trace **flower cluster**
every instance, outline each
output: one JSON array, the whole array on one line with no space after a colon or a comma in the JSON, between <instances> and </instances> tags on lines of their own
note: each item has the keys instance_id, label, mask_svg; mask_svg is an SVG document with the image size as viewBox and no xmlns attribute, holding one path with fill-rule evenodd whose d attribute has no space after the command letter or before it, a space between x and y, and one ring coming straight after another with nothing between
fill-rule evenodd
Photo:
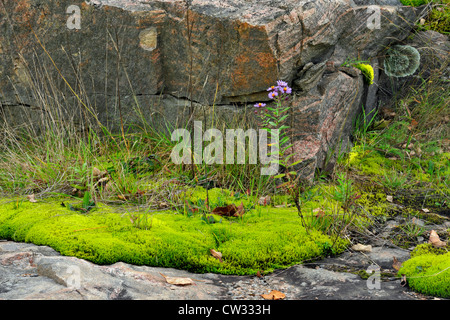
<instances>
[{"instance_id":1,"label":"flower cluster","mask_svg":"<svg viewBox=\"0 0 450 320\"><path fill-rule=\"evenodd\" d=\"M267 89L268 93L268 97L273 100L276 99L287 99L288 95L292 93L292 90L285 81L278 80L276 86L272 86ZM254 105L254 107L259 108L265 107L267 105L264 103L258 103Z\"/></svg>"},{"instance_id":2,"label":"flower cluster","mask_svg":"<svg viewBox=\"0 0 450 320\"><path fill-rule=\"evenodd\" d=\"M277 86L272 86L266 90L270 93L268 95L270 99L274 99L279 96L291 94L292 93L292 89L290 88L286 82L280 80L278 81L277 82Z\"/></svg>"}]
</instances>

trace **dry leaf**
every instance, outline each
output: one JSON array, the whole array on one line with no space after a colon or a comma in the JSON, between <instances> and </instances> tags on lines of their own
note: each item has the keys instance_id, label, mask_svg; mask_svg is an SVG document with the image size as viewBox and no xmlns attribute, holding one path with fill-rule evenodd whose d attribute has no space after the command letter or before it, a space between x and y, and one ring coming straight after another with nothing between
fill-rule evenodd
<instances>
[{"instance_id":1,"label":"dry leaf","mask_svg":"<svg viewBox=\"0 0 450 320\"><path fill-rule=\"evenodd\" d=\"M402 265L402 262L398 261L398 260L394 255L393 259L393 263L392 267L397 271L399 271Z\"/></svg>"},{"instance_id":2,"label":"dry leaf","mask_svg":"<svg viewBox=\"0 0 450 320\"><path fill-rule=\"evenodd\" d=\"M263 278L263 277L260 272L259 269L256 274L257 277L259 278Z\"/></svg>"},{"instance_id":3,"label":"dry leaf","mask_svg":"<svg viewBox=\"0 0 450 320\"><path fill-rule=\"evenodd\" d=\"M167 202L160 202L159 204L159 208L167 208L169 206Z\"/></svg>"},{"instance_id":4,"label":"dry leaf","mask_svg":"<svg viewBox=\"0 0 450 320\"><path fill-rule=\"evenodd\" d=\"M387 195L386 198L387 201L392 203L393 201L393 196L389 195Z\"/></svg>"},{"instance_id":5,"label":"dry leaf","mask_svg":"<svg viewBox=\"0 0 450 320\"><path fill-rule=\"evenodd\" d=\"M235 214L234 215L234 216L238 216L239 217L243 215L245 210L244 209L243 202L241 202L241 203L237 208L237 210Z\"/></svg>"},{"instance_id":6,"label":"dry leaf","mask_svg":"<svg viewBox=\"0 0 450 320\"><path fill-rule=\"evenodd\" d=\"M419 124L418 121L417 121L414 119L412 119L411 123L408 127L409 130L411 130Z\"/></svg>"},{"instance_id":7,"label":"dry leaf","mask_svg":"<svg viewBox=\"0 0 450 320\"><path fill-rule=\"evenodd\" d=\"M238 217L243 215L244 213L243 203L241 201L241 206L240 204L237 208L235 204L231 204L223 207L217 207L214 209L213 209L212 213L215 214L222 216L231 216Z\"/></svg>"},{"instance_id":8,"label":"dry leaf","mask_svg":"<svg viewBox=\"0 0 450 320\"><path fill-rule=\"evenodd\" d=\"M289 204L277 205L273 207L275 208L286 208L292 206L292 204L290 203Z\"/></svg>"},{"instance_id":9,"label":"dry leaf","mask_svg":"<svg viewBox=\"0 0 450 320\"><path fill-rule=\"evenodd\" d=\"M264 206L269 205L271 200L271 197L269 196L265 196L267 197L260 197L258 201L258 204Z\"/></svg>"},{"instance_id":10,"label":"dry leaf","mask_svg":"<svg viewBox=\"0 0 450 320\"><path fill-rule=\"evenodd\" d=\"M35 201L35 196L33 193L32 195L28 195L27 198L29 201L29 202L36 203L37 201L36 199Z\"/></svg>"},{"instance_id":11,"label":"dry leaf","mask_svg":"<svg viewBox=\"0 0 450 320\"><path fill-rule=\"evenodd\" d=\"M435 247L444 247L446 246L446 242L440 240L439 236L435 230L433 230L430 232L429 243L430 243Z\"/></svg>"},{"instance_id":12,"label":"dry leaf","mask_svg":"<svg viewBox=\"0 0 450 320\"><path fill-rule=\"evenodd\" d=\"M417 147L416 152L417 150L418 155L421 155L422 153L422 151L420 147Z\"/></svg>"},{"instance_id":13,"label":"dry leaf","mask_svg":"<svg viewBox=\"0 0 450 320\"><path fill-rule=\"evenodd\" d=\"M400 283L403 287L406 286L407 282L406 275L402 274L401 283Z\"/></svg>"},{"instance_id":14,"label":"dry leaf","mask_svg":"<svg viewBox=\"0 0 450 320\"><path fill-rule=\"evenodd\" d=\"M426 213L429 213L431 211L429 209L423 208L422 211Z\"/></svg>"},{"instance_id":15,"label":"dry leaf","mask_svg":"<svg viewBox=\"0 0 450 320\"><path fill-rule=\"evenodd\" d=\"M214 214L226 216L233 216L235 213L237 209L237 207L233 204L228 205L223 207L217 207L213 209L212 213Z\"/></svg>"},{"instance_id":16,"label":"dry leaf","mask_svg":"<svg viewBox=\"0 0 450 320\"><path fill-rule=\"evenodd\" d=\"M177 277L170 277L163 275L165 274L160 273L165 279L167 283L181 286L190 285L194 284L193 280L189 278Z\"/></svg>"},{"instance_id":17,"label":"dry leaf","mask_svg":"<svg viewBox=\"0 0 450 320\"><path fill-rule=\"evenodd\" d=\"M366 252L371 252L372 250L372 246L370 245L357 244L351 247L351 249L355 250L353 251Z\"/></svg>"},{"instance_id":18,"label":"dry leaf","mask_svg":"<svg viewBox=\"0 0 450 320\"><path fill-rule=\"evenodd\" d=\"M223 262L222 259L222 253L217 251L213 249L210 249L210 251L213 257L217 259L222 263Z\"/></svg>"},{"instance_id":19,"label":"dry leaf","mask_svg":"<svg viewBox=\"0 0 450 320\"><path fill-rule=\"evenodd\" d=\"M320 218L324 216L325 216L325 212L320 208L317 208L313 210L313 213L316 213L316 218Z\"/></svg>"},{"instance_id":20,"label":"dry leaf","mask_svg":"<svg viewBox=\"0 0 450 320\"><path fill-rule=\"evenodd\" d=\"M108 177L104 177L104 178L99 179L97 183L103 183L110 180L109 179Z\"/></svg>"},{"instance_id":21,"label":"dry leaf","mask_svg":"<svg viewBox=\"0 0 450 320\"><path fill-rule=\"evenodd\" d=\"M118 197L120 200L126 201L127 200L126 196L122 195L119 194Z\"/></svg>"},{"instance_id":22,"label":"dry leaf","mask_svg":"<svg viewBox=\"0 0 450 320\"><path fill-rule=\"evenodd\" d=\"M269 294L263 294L260 296L267 300L280 300L285 298L285 294L284 294L281 292L276 290L272 290Z\"/></svg>"},{"instance_id":23,"label":"dry leaf","mask_svg":"<svg viewBox=\"0 0 450 320\"><path fill-rule=\"evenodd\" d=\"M104 176L107 172L108 171L102 171L95 167L93 167L92 171L92 175L95 177L100 177Z\"/></svg>"},{"instance_id":24,"label":"dry leaf","mask_svg":"<svg viewBox=\"0 0 450 320\"><path fill-rule=\"evenodd\" d=\"M100 184L104 184L104 182L106 187L106 184L105 182L109 181L109 178L108 177L103 177L105 178L100 178L94 186L95 187Z\"/></svg>"}]
</instances>

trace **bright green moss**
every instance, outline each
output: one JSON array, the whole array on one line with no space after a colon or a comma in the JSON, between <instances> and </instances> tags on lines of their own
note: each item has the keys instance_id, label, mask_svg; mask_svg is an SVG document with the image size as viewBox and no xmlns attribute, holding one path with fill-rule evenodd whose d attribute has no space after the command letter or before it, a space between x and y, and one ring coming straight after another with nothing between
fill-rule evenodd
<instances>
[{"instance_id":1,"label":"bright green moss","mask_svg":"<svg viewBox=\"0 0 450 320\"><path fill-rule=\"evenodd\" d=\"M431 30L445 34L450 34L450 1L446 0L447 1L443 1L446 5L439 8L440 10L436 8L433 9L430 15L427 19L424 26L425 29Z\"/></svg>"},{"instance_id":2,"label":"bright green moss","mask_svg":"<svg viewBox=\"0 0 450 320\"><path fill-rule=\"evenodd\" d=\"M370 85L373 84L374 76L374 71L372 66L368 64L364 64L361 63L357 64L356 63L355 67L361 70L361 71L365 77L366 82Z\"/></svg>"},{"instance_id":3,"label":"bright green moss","mask_svg":"<svg viewBox=\"0 0 450 320\"><path fill-rule=\"evenodd\" d=\"M327 244L332 243L330 238L318 231L313 230L307 234L295 209L263 207L247 211L242 218L223 218L221 223L208 224L202 221L200 213L190 216L167 211L154 213L151 217L152 227L148 230L134 228L127 215L116 213L112 208L100 205L98 209L87 214L72 211L60 205L61 200L41 200L37 203L13 201L0 203L0 238L29 242L39 245L48 245L62 254L86 259L98 264L109 264L121 261L132 264L179 268L195 272L212 272L228 274L255 274L259 269L268 272L323 255L327 249ZM223 253L223 264L210 255L210 248ZM343 240L338 242L334 249L336 253L343 252L347 243ZM211 199L222 196L221 189L209 192ZM197 188L192 195L201 198L203 190Z\"/></svg>"},{"instance_id":4,"label":"bright green moss","mask_svg":"<svg viewBox=\"0 0 450 320\"><path fill-rule=\"evenodd\" d=\"M430 1L428 0L401 0L401 1L403 5L414 6L419 6L425 4L426 4Z\"/></svg>"},{"instance_id":5,"label":"bright green moss","mask_svg":"<svg viewBox=\"0 0 450 320\"><path fill-rule=\"evenodd\" d=\"M391 160L386 159L383 155L373 150L369 150L363 151L358 148L354 148L349 156L349 163L352 168L356 169L359 173L367 175L383 175L392 163Z\"/></svg>"},{"instance_id":6,"label":"bright green moss","mask_svg":"<svg viewBox=\"0 0 450 320\"><path fill-rule=\"evenodd\" d=\"M361 194L361 197L357 201L358 204L364 207L365 211L370 213L373 216L388 216L391 209L392 209L390 205L386 200L386 195L382 193L365 193L367 192Z\"/></svg>"},{"instance_id":7,"label":"bright green moss","mask_svg":"<svg viewBox=\"0 0 450 320\"><path fill-rule=\"evenodd\" d=\"M446 298L450 298L450 253L440 254L424 253L428 251L421 247L422 254L417 254L409 260L405 261L399 271L399 275L405 274L409 286L415 291L430 295Z\"/></svg>"},{"instance_id":8,"label":"bright green moss","mask_svg":"<svg viewBox=\"0 0 450 320\"><path fill-rule=\"evenodd\" d=\"M411 253L411 257L417 257L422 255L433 254L435 255L444 254L448 252L445 248L437 248L433 246L433 245L429 243L424 243L426 244L421 244L417 246L416 247Z\"/></svg>"}]
</instances>

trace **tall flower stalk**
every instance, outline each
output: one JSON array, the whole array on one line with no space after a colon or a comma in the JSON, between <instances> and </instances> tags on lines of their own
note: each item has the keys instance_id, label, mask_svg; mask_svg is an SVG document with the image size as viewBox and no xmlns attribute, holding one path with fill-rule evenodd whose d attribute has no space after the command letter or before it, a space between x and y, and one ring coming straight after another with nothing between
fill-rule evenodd
<instances>
[{"instance_id":1,"label":"tall flower stalk","mask_svg":"<svg viewBox=\"0 0 450 320\"><path fill-rule=\"evenodd\" d=\"M303 226L308 230L301 210L300 197L301 189L299 185L300 177L295 170L291 169L302 161L291 162L294 155L293 146L289 141L288 130L290 127L286 125L286 121L289 115L290 107L285 104L290 98L292 90L285 81L278 80L277 84L267 89L269 99L274 101L274 107L270 107L263 103L257 103L253 107L264 110L260 114L262 129L267 131L270 138L272 131L278 129L278 141L275 149L278 155L273 162L278 163L280 171L277 175L274 175L274 179L282 179L282 183L276 188L282 188L289 194L293 201L302 220ZM259 113L257 110L255 113Z\"/></svg>"}]
</instances>

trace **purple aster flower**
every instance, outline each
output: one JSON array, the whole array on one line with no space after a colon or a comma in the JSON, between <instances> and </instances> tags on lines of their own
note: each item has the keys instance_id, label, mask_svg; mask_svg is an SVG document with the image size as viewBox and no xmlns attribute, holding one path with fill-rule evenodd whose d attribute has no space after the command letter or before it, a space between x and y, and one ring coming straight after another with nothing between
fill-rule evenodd
<instances>
[{"instance_id":1,"label":"purple aster flower","mask_svg":"<svg viewBox=\"0 0 450 320\"><path fill-rule=\"evenodd\" d=\"M257 108L265 107L267 105L264 103L258 103L253 106Z\"/></svg>"},{"instance_id":2,"label":"purple aster flower","mask_svg":"<svg viewBox=\"0 0 450 320\"><path fill-rule=\"evenodd\" d=\"M276 89L276 87L274 86L272 86L268 88L267 91L275 91Z\"/></svg>"},{"instance_id":3,"label":"purple aster flower","mask_svg":"<svg viewBox=\"0 0 450 320\"><path fill-rule=\"evenodd\" d=\"M273 99L278 96L278 92L276 91L271 91L268 95L269 98L272 99Z\"/></svg>"},{"instance_id":4,"label":"purple aster flower","mask_svg":"<svg viewBox=\"0 0 450 320\"><path fill-rule=\"evenodd\" d=\"M277 82L278 87L282 88L283 87L287 87L288 85L286 82L279 80Z\"/></svg>"},{"instance_id":5,"label":"purple aster flower","mask_svg":"<svg viewBox=\"0 0 450 320\"><path fill-rule=\"evenodd\" d=\"M290 94L292 93L292 89L290 87L286 86L282 87L278 87L278 90L283 94Z\"/></svg>"}]
</instances>

